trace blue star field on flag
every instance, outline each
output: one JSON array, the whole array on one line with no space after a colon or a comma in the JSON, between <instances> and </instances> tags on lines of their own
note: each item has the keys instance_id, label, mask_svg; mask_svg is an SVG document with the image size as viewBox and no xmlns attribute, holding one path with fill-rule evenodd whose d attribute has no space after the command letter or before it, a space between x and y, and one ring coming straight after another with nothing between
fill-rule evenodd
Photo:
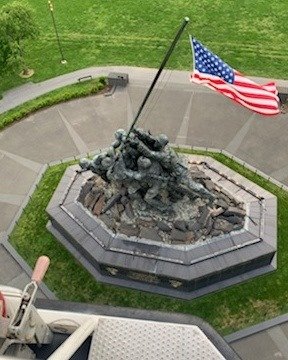
<instances>
[{"instance_id":1,"label":"blue star field on flag","mask_svg":"<svg viewBox=\"0 0 288 360\"><path fill-rule=\"evenodd\" d=\"M213 90L218 92L251 110L263 115L275 115L280 113L279 101L277 88L275 82L270 82L266 84L260 85L256 83L252 80L244 76L239 72L231 67L194 38L190 35L190 40L194 55L194 68L190 80L197 84L202 84Z\"/></svg>"},{"instance_id":2,"label":"blue star field on flag","mask_svg":"<svg viewBox=\"0 0 288 360\"><path fill-rule=\"evenodd\" d=\"M208 74L220 77L224 81L228 83L233 84L234 80L234 75L235 77L234 71L231 67L210 51L198 41L193 38L194 58L195 61L194 66L199 72Z\"/></svg>"}]
</instances>

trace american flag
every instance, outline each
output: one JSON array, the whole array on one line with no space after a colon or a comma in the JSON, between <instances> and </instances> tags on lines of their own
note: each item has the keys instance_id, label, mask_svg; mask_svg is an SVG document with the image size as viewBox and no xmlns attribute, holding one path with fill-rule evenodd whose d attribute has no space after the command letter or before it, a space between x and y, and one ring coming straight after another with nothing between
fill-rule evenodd
<instances>
[{"instance_id":1,"label":"american flag","mask_svg":"<svg viewBox=\"0 0 288 360\"><path fill-rule=\"evenodd\" d=\"M263 115L275 115L280 113L278 93L274 82L263 85L259 85L247 78L243 76L236 70L232 68L217 56L210 51L197 40L190 36L191 45L194 55L194 69L190 80L198 84L203 84L214 90L219 92L244 106L249 109Z\"/></svg>"}]
</instances>

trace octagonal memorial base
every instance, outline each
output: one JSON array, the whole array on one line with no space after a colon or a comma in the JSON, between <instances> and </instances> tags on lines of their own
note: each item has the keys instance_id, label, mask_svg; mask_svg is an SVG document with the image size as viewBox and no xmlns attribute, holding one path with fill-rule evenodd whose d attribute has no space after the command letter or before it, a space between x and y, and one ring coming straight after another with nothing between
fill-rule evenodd
<instances>
[{"instance_id":1,"label":"octagonal memorial base","mask_svg":"<svg viewBox=\"0 0 288 360\"><path fill-rule=\"evenodd\" d=\"M93 215L77 201L82 186L93 174L88 172L80 174L76 172L77 166L72 166L67 169L54 194L47 208L50 220L47 227L56 237L98 281L185 299L191 299L269 272L276 269L277 215L277 200L275 196L220 163L209 157L190 155L189 162L201 168L221 190L243 203L246 212L245 223L243 229L208 239L201 243L185 245L171 245L142 238L129 236L111 231L103 222Z\"/></svg>"}]
</instances>

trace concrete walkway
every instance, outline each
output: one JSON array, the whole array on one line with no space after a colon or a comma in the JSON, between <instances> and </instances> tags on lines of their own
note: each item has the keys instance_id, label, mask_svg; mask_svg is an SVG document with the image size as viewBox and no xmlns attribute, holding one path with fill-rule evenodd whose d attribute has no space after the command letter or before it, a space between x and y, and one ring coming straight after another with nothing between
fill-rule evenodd
<instances>
[{"instance_id":1,"label":"concrete walkway","mask_svg":"<svg viewBox=\"0 0 288 360\"><path fill-rule=\"evenodd\" d=\"M79 77L90 75L94 76L105 75L112 71L129 73L130 82L126 88L118 88L112 96L94 96L65 103L38 112L0 132L0 274L0 283L23 288L31 270L8 243L7 237L36 183L47 163L92 152L105 147L112 142L115 129L128 127L155 74L155 70L124 67L106 67L85 69L37 84L30 84L8 91L0 102L0 113L35 97L59 87L76 82ZM166 71L148 103L138 125L155 133L165 132L174 144L223 149L227 151L283 184L288 186L288 114L282 114L269 118L254 114L220 95L202 86L190 84L188 72L174 71ZM276 81L282 91L288 89L288 82ZM42 296L54 297L44 286ZM256 79L260 82L267 79Z\"/></svg>"},{"instance_id":2,"label":"concrete walkway","mask_svg":"<svg viewBox=\"0 0 288 360\"><path fill-rule=\"evenodd\" d=\"M38 83L29 82L26 84L3 93L3 98L0 102L0 114L15 107L27 101L59 88L76 83L83 77L88 76L92 76L93 78L101 76L106 76L111 72L128 73L131 79L136 78L139 80L148 80L152 81L157 70L153 69L140 68L121 66L113 67L115 66L110 66L106 67L92 67L79 70ZM174 76L183 78L183 74L176 71ZM187 76L184 81L187 82Z\"/></svg>"},{"instance_id":3,"label":"concrete walkway","mask_svg":"<svg viewBox=\"0 0 288 360\"><path fill-rule=\"evenodd\" d=\"M288 360L288 314L285 314L243 330L237 332L233 334L226 336L225 340L230 344L243 360L268 360L277 359Z\"/></svg>"}]
</instances>

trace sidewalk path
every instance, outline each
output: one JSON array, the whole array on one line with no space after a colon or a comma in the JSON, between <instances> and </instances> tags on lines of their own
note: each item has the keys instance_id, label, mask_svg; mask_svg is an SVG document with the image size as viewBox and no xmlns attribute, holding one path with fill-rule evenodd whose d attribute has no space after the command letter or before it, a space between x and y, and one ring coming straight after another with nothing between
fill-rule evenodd
<instances>
[{"instance_id":1,"label":"sidewalk path","mask_svg":"<svg viewBox=\"0 0 288 360\"><path fill-rule=\"evenodd\" d=\"M28 83L7 91L3 93L3 98L0 102L0 113L2 113L28 101L59 88L76 83L77 83L80 78L87 76L91 76L95 78L102 76L106 76L111 72L128 73L132 79L136 77L140 80L148 80L152 81L154 74L158 70L120 66L115 67L109 66L107 67L95 67L87 68L59 76L39 83L28 82Z\"/></svg>"},{"instance_id":2,"label":"sidewalk path","mask_svg":"<svg viewBox=\"0 0 288 360\"><path fill-rule=\"evenodd\" d=\"M101 76L106 76L111 72L128 73L131 79L135 79L149 81L151 82L158 69L152 69L132 67L122 66L108 66L106 67L92 67L79 70L66 74L38 83L29 82L26 84L7 91L3 93L3 98L0 102L0 114L15 107L27 101L59 88L78 82L78 79L89 75L95 78ZM173 71L167 71L166 74L169 73L172 78L171 80L177 80L178 83L186 83L189 76L189 72ZM282 91L287 92L288 88L288 81L276 79L275 81L279 92ZM267 79L252 77L259 84L267 82Z\"/></svg>"},{"instance_id":3,"label":"sidewalk path","mask_svg":"<svg viewBox=\"0 0 288 360\"><path fill-rule=\"evenodd\" d=\"M79 77L90 75L94 77L114 71L129 73L129 85L124 88L117 88L114 94L108 98L103 95L84 98L57 105L34 114L0 132L0 279L0 283L23 288L31 270L10 246L7 240L7 234L27 197L41 173L45 164L51 162L91 152L108 146L113 140L113 135L116 129L121 128L127 129L133 118L157 70L125 67L105 67L84 69L37 84L29 84L8 91L0 102L0 112L3 112L39 95L68 84L77 82ZM281 114L271 118L257 115L204 87L189 83L189 72L175 71L165 71L159 84L153 93L139 121L139 126L150 130L155 133L165 132L174 144L224 149L249 164L285 185L288 185L288 114ZM276 81L282 91L288 88L286 81ZM42 296L53 297L53 294L44 287ZM264 83L268 79L256 79Z\"/></svg>"}]
</instances>

